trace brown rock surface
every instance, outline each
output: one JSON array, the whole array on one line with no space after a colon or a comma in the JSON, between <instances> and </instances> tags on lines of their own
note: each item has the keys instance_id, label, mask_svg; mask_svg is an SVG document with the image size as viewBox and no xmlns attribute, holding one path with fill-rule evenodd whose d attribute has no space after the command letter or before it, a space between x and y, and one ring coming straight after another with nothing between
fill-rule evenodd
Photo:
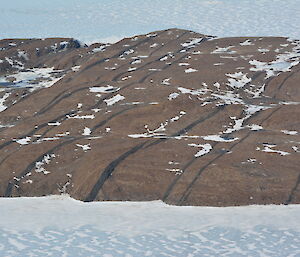
<instances>
[{"instance_id":1,"label":"brown rock surface","mask_svg":"<svg viewBox=\"0 0 300 257\"><path fill-rule=\"evenodd\" d=\"M85 201L104 200L148 200L161 199L168 203L180 205L204 205L225 206L230 205L300 203L300 135L300 89L300 41L280 37L242 38L217 38L179 29L171 29L124 39L114 44L94 44L87 47L72 39L12 39L0 40L0 196L37 196L64 193Z\"/></svg>"}]
</instances>

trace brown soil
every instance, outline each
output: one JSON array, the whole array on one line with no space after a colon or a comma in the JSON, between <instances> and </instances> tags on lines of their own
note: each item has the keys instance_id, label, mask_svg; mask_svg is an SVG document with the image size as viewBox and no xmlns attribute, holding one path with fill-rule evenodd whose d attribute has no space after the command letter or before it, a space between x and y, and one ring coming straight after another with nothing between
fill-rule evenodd
<instances>
[{"instance_id":1,"label":"brown soil","mask_svg":"<svg viewBox=\"0 0 300 257\"><path fill-rule=\"evenodd\" d=\"M103 200L125 200L140 201L161 199L169 204L226 206L230 205L300 203L300 111L300 64L300 42L277 37L247 38L217 38L179 29L170 29L124 39L112 45L94 44L90 46L81 45L75 40L66 38L38 39L9 39L0 41L0 99L7 108L0 113L0 196L37 196L66 193L77 199L88 201ZM25 87L15 74L23 74L47 67L55 69L48 75L53 79L60 79L50 87L37 87L49 78L37 78ZM1 83L6 75L8 84Z\"/></svg>"}]
</instances>

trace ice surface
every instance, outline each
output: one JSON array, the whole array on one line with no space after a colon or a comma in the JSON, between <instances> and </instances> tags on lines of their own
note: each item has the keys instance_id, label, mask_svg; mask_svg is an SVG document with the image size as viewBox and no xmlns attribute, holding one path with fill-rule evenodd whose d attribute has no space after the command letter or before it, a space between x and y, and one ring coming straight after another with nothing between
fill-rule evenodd
<instances>
[{"instance_id":1,"label":"ice surface","mask_svg":"<svg viewBox=\"0 0 300 257\"><path fill-rule=\"evenodd\" d=\"M275 0L247 0L243 1L235 0L228 0L224 1L218 0L147 0L143 1L137 0L128 1L118 0L113 1L107 0L89 0L85 1L79 0L68 1L50 0L31 1L15 0L13 1L2 1L0 9L1 14L0 19L1 28L0 38L52 37L56 36L73 37L88 43L97 41L104 42L115 42L125 37L157 30L176 27L195 31L201 33L220 37L237 36L288 36L294 38L300 38L300 32L298 28L300 23L300 16L296 14L300 4L300 0L287 1Z\"/></svg>"},{"instance_id":2,"label":"ice surface","mask_svg":"<svg viewBox=\"0 0 300 257\"><path fill-rule=\"evenodd\" d=\"M221 207L181 207L167 205L160 201L146 202L100 202L84 203L65 196L52 196L37 198L0 198L1 209L0 230L0 256L124 256L188 256L192 257L209 256L298 256L300 252L299 242L300 238L300 205L277 206L271 205L267 206Z\"/></svg>"}]
</instances>

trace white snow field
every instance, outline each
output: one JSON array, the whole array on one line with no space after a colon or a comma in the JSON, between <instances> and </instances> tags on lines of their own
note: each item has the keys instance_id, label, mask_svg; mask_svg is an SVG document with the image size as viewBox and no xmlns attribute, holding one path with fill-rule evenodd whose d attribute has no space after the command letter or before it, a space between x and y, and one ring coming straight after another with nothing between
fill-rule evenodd
<instances>
[{"instance_id":1,"label":"white snow field","mask_svg":"<svg viewBox=\"0 0 300 257\"><path fill-rule=\"evenodd\" d=\"M0 38L55 37L73 37L86 42L114 42L124 37L175 27L192 30L196 32L222 37L235 36L283 36L295 38L300 38L300 0L178 0L63 0L25 0L15 0L11 1L0 0Z\"/></svg>"},{"instance_id":2,"label":"white snow field","mask_svg":"<svg viewBox=\"0 0 300 257\"><path fill-rule=\"evenodd\" d=\"M214 207L184 207L170 206L160 201L144 202L100 202L84 203L73 199L65 195L57 196L26 198L0 198L0 256L106 256L132 256L136 257L147 256L270 256L300 256L300 205L277 206L273 205L263 206L227 207L222 208Z\"/></svg>"}]
</instances>

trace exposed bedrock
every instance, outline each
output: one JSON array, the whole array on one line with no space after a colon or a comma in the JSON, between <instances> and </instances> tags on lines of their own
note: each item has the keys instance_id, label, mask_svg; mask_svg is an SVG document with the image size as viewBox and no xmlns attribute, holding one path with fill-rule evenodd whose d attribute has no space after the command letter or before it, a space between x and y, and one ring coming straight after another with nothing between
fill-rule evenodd
<instances>
[{"instance_id":1,"label":"exposed bedrock","mask_svg":"<svg viewBox=\"0 0 300 257\"><path fill-rule=\"evenodd\" d=\"M124 39L114 44L95 44L88 46L69 38L33 39L8 39L0 41L0 196L37 196L66 193L77 199L87 201L110 200L123 200L140 201L161 199L167 203L179 205L207 205L220 206L258 204L291 204L300 202L300 113L299 109L300 99L300 41L281 37L253 37L217 38L179 29L170 29Z\"/></svg>"}]
</instances>

